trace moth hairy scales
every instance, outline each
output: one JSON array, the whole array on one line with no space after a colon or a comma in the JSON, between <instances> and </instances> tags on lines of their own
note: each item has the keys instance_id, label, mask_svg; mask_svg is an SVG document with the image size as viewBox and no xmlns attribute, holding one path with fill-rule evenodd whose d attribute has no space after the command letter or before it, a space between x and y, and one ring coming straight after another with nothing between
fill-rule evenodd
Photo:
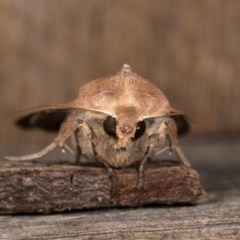
<instances>
[{"instance_id":1,"label":"moth hairy scales","mask_svg":"<svg viewBox=\"0 0 240 240\"><path fill-rule=\"evenodd\" d=\"M187 131L189 126L184 114L180 111L172 107L164 94L157 87L147 80L134 73L129 65L124 64L119 72L114 75L94 80L87 83L80 88L78 97L74 100L66 103L44 106L33 109L29 111L17 121L18 125L25 128L34 128L36 127L50 131L54 131L58 130L58 134L54 140L45 148L39 152L33 154L16 157L8 156L6 158L13 161L23 161L41 158L57 147L60 147L64 153L64 147L71 150L65 143L68 138L73 135L77 144L76 154L77 158L84 156L88 159L94 159L104 164L108 169L110 174L114 175L114 168L128 167L134 165L138 166L138 172L139 176L138 185L140 189L143 185L144 168L147 161L163 151L169 149L175 152L180 162L185 165L190 166L189 162L179 145L178 140L178 133L183 133Z\"/></svg>"}]
</instances>

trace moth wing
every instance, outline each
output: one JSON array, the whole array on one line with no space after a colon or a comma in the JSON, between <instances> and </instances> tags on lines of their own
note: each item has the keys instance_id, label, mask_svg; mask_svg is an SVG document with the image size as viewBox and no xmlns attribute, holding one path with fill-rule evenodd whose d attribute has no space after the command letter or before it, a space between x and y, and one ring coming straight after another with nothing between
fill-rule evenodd
<instances>
[{"instance_id":1,"label":"moth wing","mask_svg":"<svg viewBox=\"0 0 240 240\"><path fill-rule=\"evenodd\" d=\"M172 115L174 116L170 116L173 118L177 125L177 133L179 136L182 135L187 134L190 130L190 125L188 120L186 116L184 115Z\"/></svg>"},{"instance_id":2,"label":"moth wing","mask_svg":"<svg viewBox=\"0 0 240 240\"><path fill-rule=\"evenodd\" d=\"M17 119L16 124L21 127L27 129L39 128L48 131L58 131L62 123L72 111L77 110L80 112L90 112L104 114L104 115L109 114L102 111L99 111L95 109L91 109L79 107L77 103L78 102L72 102L60 104L55 104L42 106L31 109L29 109L25 111L21 114L22 116Z\"/></svg>"},{"instance_id":3,"label":"moth wing","mask_svg":"<svg viewBox=\"0 0 240 240\"><path fill-rule=\"evenodd\" d=\"M21 127L26 129L39 128L49 131L58 131L60 127L61 124L67 116L69 111L68 109L51 109L49 105L49 107L45 106L45 107L41 109L35 108L37 109L33 109L18 119L17 118L16 124Z\"/></svg>"},{"instance_id":4,"label":"moth wing","mask_svg":"<svg viewBox=\"0 0 240 240\"><path fill-rule=\"evenodd\" d=\"M182 112L176 109L172 108L171 108L168 114L164 114L160 115L150 116L144 117L144 119L159 118L163 118L168 117L172 118L175 122L177 126L177 132L178 136L187 134L190 130L190 121L188 116Z\"/></svg>"},{"instance_id":5,"label":"moth wing","mask_svg":"<svg viewBox=\"0 0 240 240\"><path fill-rule=\"evenodd\" d=\"M177 134L180 135L178 136L187 134L190 130L190 121L191 123L190 117L186 115L186 114L179 110L174 108L172 108L170 112L170 117L173 118L176 123L177 127Z\"/></svg>"}]
</instances>

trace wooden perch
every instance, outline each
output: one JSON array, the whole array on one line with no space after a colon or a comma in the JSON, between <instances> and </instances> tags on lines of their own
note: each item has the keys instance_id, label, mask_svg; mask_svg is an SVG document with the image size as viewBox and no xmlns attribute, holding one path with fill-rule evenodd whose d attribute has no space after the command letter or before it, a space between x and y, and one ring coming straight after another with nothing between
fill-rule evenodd
<instances>
[{"instance_id":1,"label":"wooden perch","mask_svg":"<svg viewBox=\"0 0 240 240\"><path fill-rule=\"evenodd\" d=\"M6 162L1 166L0 173L0 213L8 214L13 213L32 213L36 212L41 213L59 212L80 209L120 206L136 206L154 204L195 204L204 200L206 195L200 184L199 177L194 169L168 161L160 165L156 163L149 164L145 172L144 183L144 187L141 191L137 189L137 185L138 177L136 169L132 168L121 169L115 170L118 178L117 183L112 186L107 169L102 167L77 166L69 165L47 165L35 163L20 163L10 164Z\"/></svg>"}]
</instances>

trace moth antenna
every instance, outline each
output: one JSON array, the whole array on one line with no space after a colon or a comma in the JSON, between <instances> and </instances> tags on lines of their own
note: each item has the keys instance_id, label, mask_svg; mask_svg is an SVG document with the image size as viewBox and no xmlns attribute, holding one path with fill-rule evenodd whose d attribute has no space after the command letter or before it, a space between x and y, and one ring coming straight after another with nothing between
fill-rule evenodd
<instances>
[{"instance_id":1,"label":"moth antenna","mask_svg":"<svg viewBox=\"0 0 240 240\"><path fill-rule=\"evenodd\" d=\"M65 142L63 146L70 152L70 153L75 154L73 150L72 150ZM62 147L62 152L63 150L65 154L65 151Z\"/></svg>"},{"instance_id":2,"label":"moth antenna","mask_svg":"<svg viewBox=\"0 0 240 240\"><path fill-rule=\"evenodd\" d=\"M169 146L167 146L157 152L155 155L159 155L163 153L164 152L169 149Z\"/></svg>"},{"instance_id":3,"label":"moth antenna","mask_svg":"<svg viewBox=\"0 0 240 240\"><path fill-rule=\"evenodd\" d=\"M61 151L64 155L66 153L65 149L63 147L65 146L61 147Z\"/></svg>"}]
</instances>

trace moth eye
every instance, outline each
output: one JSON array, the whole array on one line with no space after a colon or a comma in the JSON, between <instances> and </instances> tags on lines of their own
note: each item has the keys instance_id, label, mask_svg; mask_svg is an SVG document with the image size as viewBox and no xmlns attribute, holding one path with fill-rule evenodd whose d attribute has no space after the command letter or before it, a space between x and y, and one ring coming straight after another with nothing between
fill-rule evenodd
<instances>
[{"instance_id":1,"label":"moth eye","mask_svg":"<svg viewBox=\"0 0 240 240\"><path fill-rule=\"evenodd\" d=\"M103 124L103 128L104 130L109 136L116 137L116 128L117 122L116 124L116 119L110 116L108 116L104 122Z\"/></svg>"},{"instance_id":2,"label":"moth eye","mask_svg":"<svg viewBox=\"0 0 240 240\"><path fill-rule=\"evenodd\" d=\"M133 140L137 140L135 139L139 138L145 133L146 125L144 121L141 121L137 123L137 125L135 133Z\"/></svg>"}]
</instances>

